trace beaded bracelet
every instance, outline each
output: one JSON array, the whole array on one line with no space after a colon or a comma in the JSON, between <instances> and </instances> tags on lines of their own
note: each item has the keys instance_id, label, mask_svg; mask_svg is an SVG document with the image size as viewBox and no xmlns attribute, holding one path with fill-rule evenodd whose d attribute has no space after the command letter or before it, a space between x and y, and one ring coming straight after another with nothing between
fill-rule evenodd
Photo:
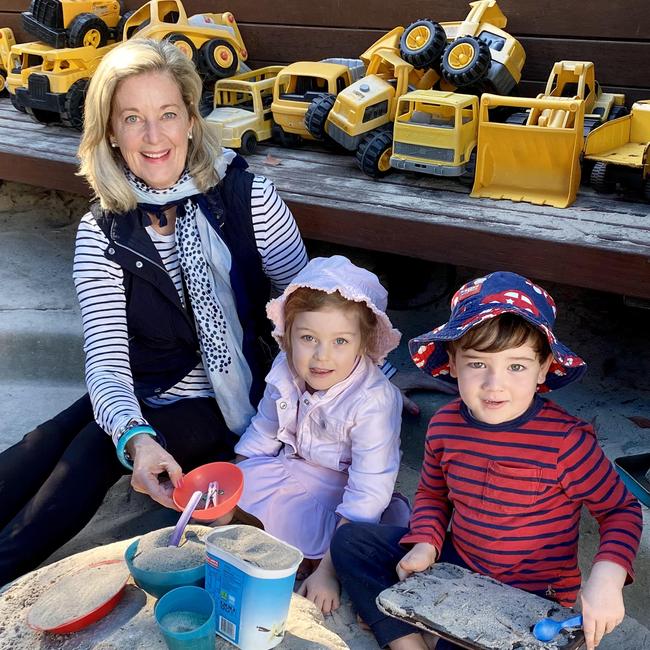
<instances>
[{"instance_id":1,"label":"beaded bracelet","mask_svg":"<svg viewBox=\"0 0 650 650\"><path fill-rule=\"evenodd\" d=\"M152 427L145 425L140 425L132 427L123 433L119 440L116 448L116 452L119 460L123 466L130 470L133 470L133 464L126 451L126 444L135 436L141 434L146 434L152 437L156 437L156 434Z\"/></svg>"}]
</instances>

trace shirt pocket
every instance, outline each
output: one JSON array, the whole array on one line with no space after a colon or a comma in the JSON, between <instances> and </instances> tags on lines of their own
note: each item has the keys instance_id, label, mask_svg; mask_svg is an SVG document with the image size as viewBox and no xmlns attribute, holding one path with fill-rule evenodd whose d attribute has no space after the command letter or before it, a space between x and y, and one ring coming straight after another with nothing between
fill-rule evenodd
<instances>
[{"instance_id":1,"label":"shirt pocket","mask_svg":"<svg viewBox=\"0 0 650 650\"><path fill-rule=\"evenodd\" d=\"M540 494L541 484L541 469L535 466L506 464L496 461L489 461L486 471L485 480L482 493L482 505L485 510L506 513L521 513L522 509L527 508L534 504Z\"/></svg>"},{"instance_id":2,"label":"shirt pocket","mask_svg":"<svg viewBox=\"0 0 650 650\"><path fill-rule=\"evenodd\" d=\"M331 469L339 470L343 444L343 435L344 423L324 416L320 414L314 414L310 417L308 426L310 443L310 459L315 463Z\"/></svg>"}]
</instances>

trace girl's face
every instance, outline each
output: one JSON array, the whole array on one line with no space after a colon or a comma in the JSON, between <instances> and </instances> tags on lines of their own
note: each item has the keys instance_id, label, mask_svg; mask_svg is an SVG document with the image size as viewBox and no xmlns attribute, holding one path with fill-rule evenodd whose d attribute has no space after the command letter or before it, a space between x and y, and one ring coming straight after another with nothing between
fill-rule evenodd
<instances>
[{"instance_id":1,"label":"girl's face","mask_svg":"<svg viewBox=\"0 0 650 650\"><path fill-rule=\"evenodd\" d=\"M188 138L193 122L189 116L178 85L170 75L162 72L151 72L128 77L119 83L113 98L110 129L112 136L118 147L126 164L134 174L154 189L165 189L171 187L180 177L185 167L188 150Z\"/></svg>"},{"instance_id":2,"label":"girl's face","mask_svg":"<svg viewBox=\"0 0 650 650\"><path fill-rule=\"evenodd\" d=\"M295 373L305 381L308 390L315 391L327 390L348 377L352 371L360 354L362 346L359 316L355 310L346 310L334 307L326 307L317 311L301 312L297 314L291 327L291 360Z\"/></svg>"}]
</instances>

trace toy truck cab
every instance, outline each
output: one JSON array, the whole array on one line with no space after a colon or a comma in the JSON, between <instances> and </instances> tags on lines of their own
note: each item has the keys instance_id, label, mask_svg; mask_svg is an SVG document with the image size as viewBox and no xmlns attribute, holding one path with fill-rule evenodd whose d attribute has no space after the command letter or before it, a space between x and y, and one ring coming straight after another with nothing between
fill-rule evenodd
<instances>
[{"instance_id":1,"label":"toy truck cab","mask_svg":"<svg viewBox=\"0 0 650 650\"><path fill-rule=\"evenodd\" d=\"M398 104L394 127L393 142L393 151L389 162L393 168L442 176L460 176L464 174L473 175L473 163L477 143L478 123L478 100L476 96L448 92L428 90L419 90L410 92L401 97Z\"/></svg>"},{"instance_id":2,"label":"toy truck cab","mask_svg":"<svg viewBox=\"0 0 650 650\"><path fill-rule=\"evenodd\" d=\"M253 154L258 141L268 140L272 133L272 119L271 106L276 75L284 68L281 66L271 66L245 73L229 79L215 82L214 109L205 119L217 127L221 142L224 146L239 149L242 154Z\"/></svg>"},{"instance_id":3,"label":"toy truck cab","mask_svg":"<svg viewBox=\"0 0 650 650\"><path fill-rule=\"evenodd\" d=\"M83 110L86 90L89 80L103 56L117 45L111 44L101 48L90 47L54 49L39 42L12 46L10 58L12 67L8 79L8 84L14 105L20 110L27 112L40 122L45 123L61 122L66 125L81 130L83 123Z\"/></svg>"},{"instance_id":4,"label":"toy truck cab","mask_svg":"<svg viewBox=\"0 0 650 650\"><path fill-rule=\"evenodd\" d=\"M32 0L29 10L22 13L23 26L26 31L42 41L55 48L92 46L101 47L107 44L109 40L116 40L120 37L117 34L121 16L121 6L119 0Z\"/></svg>"},{"instance_id":5,"label":"toy truck cab","mask_svg":"<svg viewBox=\"0 0 650 650\"><path fill-rule=\"evenodd\" d=\"M195 63L200 74L207 80L212 81L232 76L240 70L248 56L242 37L233 14L229 12L221 14L198 14L189 18L180 0L151 0L127 17L123 27L123 36L128 37L136 33L139 38L170 41Z\"/></svg>"},{"instance_id":6,"label":"toy truck cab","mask_svg":"<svg viewBox=\"0 0 650 650\"><path fill-rule=\"evenodd\" d=\"M305 126L305 115L312 101L326 95L334 97L354 82L365 68L360 60L352 59L330 59L317 62L297 62L285 67L277 76L274 91L272 107L273 118L276 124L275 136L282 145L289 146L296 144L302 139L315 139Z\"/></svg>"}]
</instances>

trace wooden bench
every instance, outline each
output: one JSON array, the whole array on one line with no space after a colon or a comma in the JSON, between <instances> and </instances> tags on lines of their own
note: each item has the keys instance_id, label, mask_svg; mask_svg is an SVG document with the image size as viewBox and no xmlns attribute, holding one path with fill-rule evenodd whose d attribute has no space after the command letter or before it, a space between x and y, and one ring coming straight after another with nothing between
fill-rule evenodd
<instances>
[{"instance_id":1,"label":"wooden bench","mask_svg":"<svg viewBox=\"0 0 650 650\"><path fill-rule=\"evenodd\" d=\"M296 216L304 237L490 270L509 269L536 277L650 300L650 204L617 197L600 197L584 187L573 207L562 210L512 202L468 199L467 190L454 182L413 174L395 173L378 182L367 178L356 167L353 157L307 148L292 150L264 146L249 161L253 170L271 177ZM626 93L629 102L650 97L650 15L646 0L627 0L624 8L610 0L593 0L588 6L576 0L543 4L537 0L500 0L499 4L509 20L508 30L520 39L528 55L521 90L530 96L541 90L554 61L561 59L594 60L598 79L607 91ZM253 67L333 56L356 57L389 28L428 16L440 21L461 20L469 7L464 0L441 0L433 5L427 0L310 3L298 0L279 3L266 0L230 0L217 7L212 0L185 0L187 13L232 10L240 25ZM0 100L0 178L88 194L88 187L75 175L78 134L70 129L41 125L14 110L7 100ZM14 28L18 41L32 40L22 29L19 12L28 8L29 0L4 0L0 13L0 24ZM268 153L282 162L276 166L264 162ZM128 9L139 7L141 0L125 0Z\"/></svg>"}]
</instances>

